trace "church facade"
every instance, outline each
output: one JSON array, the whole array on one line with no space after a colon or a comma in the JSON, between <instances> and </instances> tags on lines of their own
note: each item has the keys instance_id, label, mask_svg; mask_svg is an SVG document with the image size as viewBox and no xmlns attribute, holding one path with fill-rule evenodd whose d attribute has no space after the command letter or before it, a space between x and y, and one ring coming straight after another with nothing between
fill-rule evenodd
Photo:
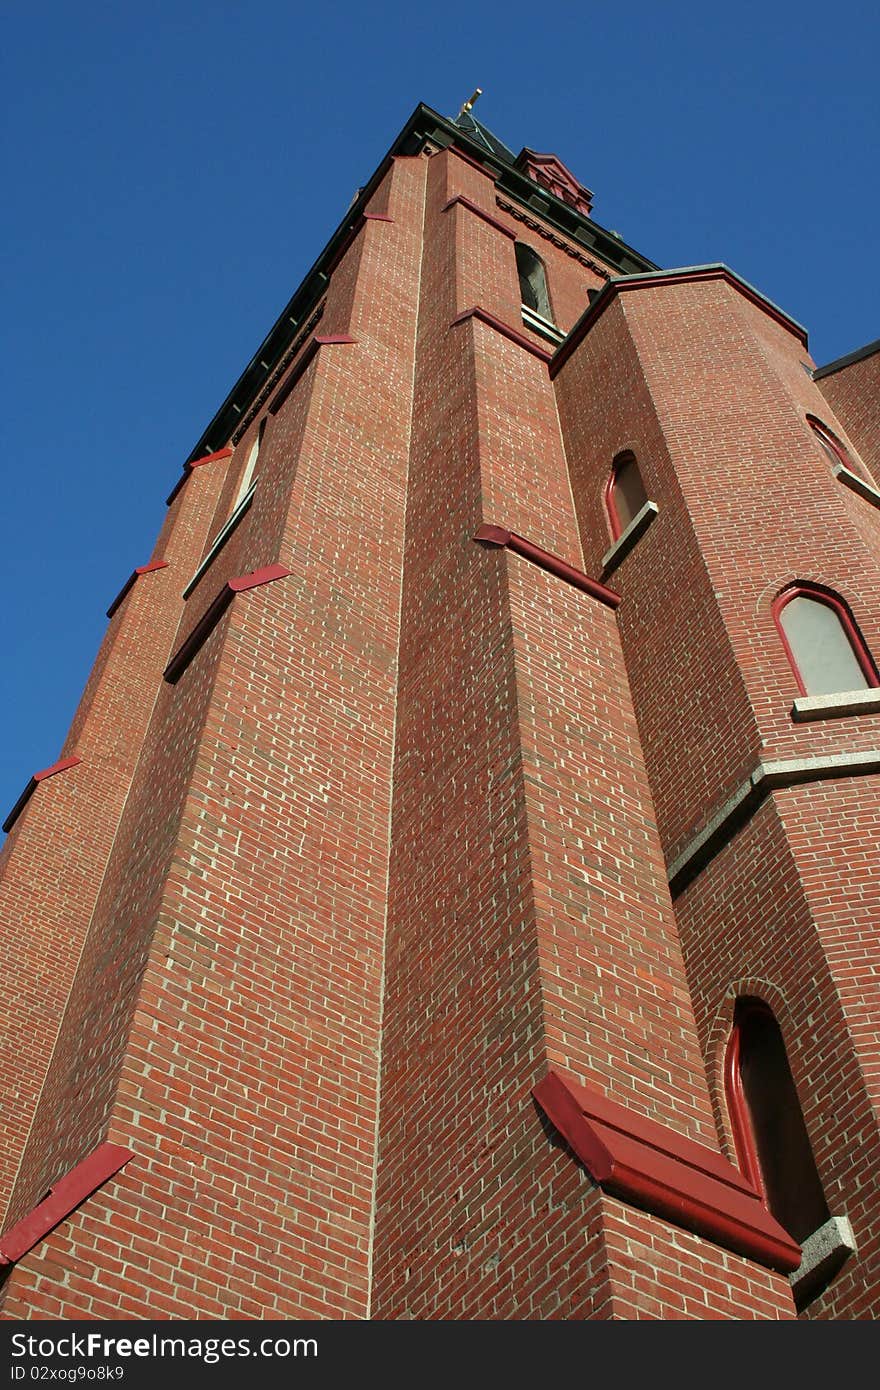
<instances>
[{"instance_id":1,"label":"church facade","mask_svg":"<svg viewBox=\"0 0 880 1390\"><path fill-rule=\"evenodd\" d=\"M2 1069L7 1116L0 1141L0 1295L4 1319L852 1319L880 1314L880 389L880 342L817 368L800 325L723 263L662 270L591 218L592 194L555 156L508 149L465 109L453 121L419 105L185 462L152 556L140 560L110 609L107 633L58 760L36 773L7 817L0 889Z\"/></svg>"}]
</instances>

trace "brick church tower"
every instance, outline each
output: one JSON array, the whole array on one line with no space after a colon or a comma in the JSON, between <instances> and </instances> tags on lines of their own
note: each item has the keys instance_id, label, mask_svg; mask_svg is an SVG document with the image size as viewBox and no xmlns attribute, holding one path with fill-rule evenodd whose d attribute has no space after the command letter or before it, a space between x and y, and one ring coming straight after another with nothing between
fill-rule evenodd
<instances>
[{"instance_id":1,"label":"brick church tower","mask_svg":"<svg viewBox=\"0 0 880 1390\"><path fill-rule=\"evenodd\" d=\"M7 1319L301 1319L866 1318L880 1315L880 954L880 343L816 369L801 326L721 263L663 271L591 219L591 193L552 155L509 151L464 109L453 121L419 105L184 464L151 559L143 557L111 607L106 636L58 761L36 773L7 818L2 865L2 1316Z\"/></svg>"}]
</instances>

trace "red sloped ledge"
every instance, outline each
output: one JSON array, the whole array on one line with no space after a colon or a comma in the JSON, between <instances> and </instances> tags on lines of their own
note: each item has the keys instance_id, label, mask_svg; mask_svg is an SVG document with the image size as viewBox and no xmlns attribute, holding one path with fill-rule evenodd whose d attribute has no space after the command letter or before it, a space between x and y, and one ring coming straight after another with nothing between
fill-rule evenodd
<instances>
[{"instance_id":1,"label":"red sloped ledge","mask_svg":"<svg viewBox=\"0 0 880 1390\"><path fill-rule=\"evenodd\" d=\"M55 775L79 764L82 760L77 756L72 756L61 760L50 766L33 774L22 793L2 824L3 831L8 833L23 810L39 783Z\"/></svg>"},{"instance_id":2,"label":"red sloped ledge","mask_svg":"<svg viewBox=\"0 0 880 1390\"><path fill-rule=\"evenodd\" d=\"M346 334L335 334L333 335L314 335L304 348L291 369L287 380L277 392L268 407L268 414L276 414L315 357L320 348L327 345L356 344L358 340Z\"/></svg>"},{"instance_id":3,"label":"red sloped ledge","mask_svg":"<svg viewBox=\"0 0 880 1390\"><path fill-rule=\"evenodd\" d=\"M457 205L461 205L496 230L500 231L506 237L514 241L517 239L517 233L507 227L495 217L465 196L460 194L451 198L446 202L441 211L445 212Z\"/></svg>"},{"instance_id":4,"label":"red sloped ledge","mask_svg":"<svg viewBox=\"0 0 880 1390\"><path fill-rule=\"evenodd\" d=\"M50 1194L0 1238L0 1266L14 1263L34 1247L41 1239L128 1162L133 1156L132 1152L121 1146L105 1141L50 1188Z\"/></svg>"},{"instance_id":5,"label":"red sloped ledge","mask_svg":"<svg viewBox=\"0 0 880 1390\"><path fill-rule=\"evenodd\" d=\"M168 567L168 562L164 560L157 560L135 568L109 607L106 614L107 618L111 618L140 576Z\"/></svg>"},{"instance_id":6,"label":"red sloped ledge","mask_svg":"<svg viewBox=\"0 0 880 1390\"><path fill-rule=\"evenodd\" d=\"M472 539L483 544L510 549L532 563L595 598L610 608L616 609L622 600L618 594L551 553L513 532L492 524L482 524Z\"/></svg>"},{"instance_id":7,"label":"red sloped ledge","mask_svg":"<svg viewBox=\"0 0 880 1390\"><path fill-rule=\"evenodd\" d=\"M475 305L464 311L452 320L451 326L456 326L474 317L544 362L549 363L553 355L550 351L534 343L518 331L481 306Z\"/></svg>"},{"instance_id":8,"label":"red sloped ledge","mask_svg":"<svg viewBox=\"0 0 880 1390\"><path fill-rule=\"evenodd\" d=\"M785 1274L797 1268L801 1259L801 1248L778 1224L741 1173L719 1154L581 1085L555 1067L532 1091L534 1098L603 1191L712 1240L723 1247Z\"/></svg>"},{"instance_id":9,"label":"red sloped ledge","mask_svg":"<svg viewBox=\"0 0 880 1390\"><path fill-rule=\"evenodd\" d=\"M166 505L170 505L194 470L213 462L225 459L231 456L234 451L232 447L228 446L185 464L183 473L166 500Z\"/></svg>"},{"instance_id":10,"label":"red sloped ledge","mask_svg":"<svg viewBox=\"0 0 880 1390\"><path fill-rule=\"evenodd\" d=\"M163 674L166 682L175 683L218 622L236 594L271 582L289 575L292 571L279 564L272 564L243 576L231 579L220 590L190 634L169 662Z\"/></svg>"}]
</instances>

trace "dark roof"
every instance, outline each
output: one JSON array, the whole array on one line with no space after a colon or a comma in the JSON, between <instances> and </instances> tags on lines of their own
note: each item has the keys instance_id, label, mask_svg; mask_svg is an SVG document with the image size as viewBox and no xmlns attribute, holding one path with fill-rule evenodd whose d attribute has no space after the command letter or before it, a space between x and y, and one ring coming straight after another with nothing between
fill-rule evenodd
<instances>
[{"instance_id":1,"label":"dark roof","mask_svg":"<svg viewBox=\"0 0 880 1390\"><path fill-rule=\"evenodd\" d=\"M873 355L880 350L880 339L877 339L847 354L836 359L821 367L816 368L813 374L814 381L835 372Z\"/></svg>"},{"instance_id":2,"label":"dark roof","mask_svg":"<svg viewBox=\"0 0 880 1390\"><path fill-rule=\"evenodd\" d=\"M361 188L341 222L188 456L184 477L189 464L238 440L274 377L285 370L285 356L299 337L311 331L310 324L337 262L363 221L363 211L396 155L416 155L427 145L435 149L453 146L482 165L495 181L496 190L525 212L540 217L543 224L564 234L587 253L594 253L617 276L658 270L656 265L592 219L560 200L518 168L512 151L471 116L449 118L420 103L365 186Z\"/></svg>"},{"instance_id":3,"label":"dark roof","mask_svg":"<svg viewBox=\"0 0 880 1390\"><path fill-rule=\"evenodd\" d=\"M483 146L492 154L511 164L515 163L515 154L486 127L476 120L470 112L462 112L451 123L468 135L470 139Z\"/></svg>"}]
</instances>

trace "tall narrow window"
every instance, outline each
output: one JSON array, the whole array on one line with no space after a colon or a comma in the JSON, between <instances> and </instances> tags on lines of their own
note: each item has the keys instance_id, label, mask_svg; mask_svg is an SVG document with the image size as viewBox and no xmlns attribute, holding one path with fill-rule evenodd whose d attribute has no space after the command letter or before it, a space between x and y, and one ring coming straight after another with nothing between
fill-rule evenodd
<instances>
[{"instance_id":1,"label":"tall narrow window","mask_svg":"<svg viewBox=\"0 0 880 1390\"><path fill-rule=\"evenodd\" d=\"M852 456L844 445L823 422L812 416L807 416L807 420L819 445L833 466L841 465L850 472L866 481L871 481L864 467L856 460Z\"/></svg>"},{"instance_id":2,"label":"tall narrow window","mask_svg":"<svg viewBox=\"0 0 880 1390\"><path fill-rule=\"evenodd\" d=\"M264 418L260 425L257 437L252 446L246 463L233 508L233 512L238 508L254 482L261 445L266 426L266 418Z\"/></svg>"},{"instance_id":3,"label":"tall narrow window","mask_svg":"<svg viewBox=\"0 0 880 1390\"><path fill-rule=\"evenodd\" d=\"M725 1071L726 1094L741 1169L765 1199L768 1208L787 1232L801 1244L829 1219L829 1211L820 1180L781 1032L772 1011L760 1000L748 997L737 1000L733 1029L727 1051Z\"/></svg>"},{"instance_id":4,"label":"tall narrow window","mask_svg":"<svg viewBox=\"0 0 880 1390\"><path fill-rule=\"evenodd\" d=\"M814 586L794 585L779 596L774 605L774 617L802 695L831 694L875 687L880 684L874 664L847 606L839 596Z\"/></svg>"},{"instance_id":5,"label":"tall narrow window","mask_svg":"<svg viewBox=\"0 0 880 1390\"><path fill-rule=\"evenodd\" d=\"M187 598L211 565L250 508L257 480L256 473L261 445L268 418L264 418L260 425L257 436L251 447L239 485L233 506L225 522L212 541L205 556L183 592L183 597Z\"/></svg>"},{"instance_id":6,"label":"tall narrow window","mask_svg":"<svg viewBox=\"0 0 880 1390\"><path fill-rule=\"evenodd\" d=\"M539 256L527 244L515 242L516 263L519 277L521 297L523 305L551 324L555 322L549 299L545 266Z\"/></svg>"},{"instance_id":7,"label":"tall narrow window","mask_svg":"<svg viewBox=\"0 0 880 1390\"><path fill-rule=\"evenodd\" d=\"M606 502L613 539L617 539L626 529L648 500L635 455L628 451L617 456L613 463L612 470L606 489Z\"/></svg>"}]
</instances>

